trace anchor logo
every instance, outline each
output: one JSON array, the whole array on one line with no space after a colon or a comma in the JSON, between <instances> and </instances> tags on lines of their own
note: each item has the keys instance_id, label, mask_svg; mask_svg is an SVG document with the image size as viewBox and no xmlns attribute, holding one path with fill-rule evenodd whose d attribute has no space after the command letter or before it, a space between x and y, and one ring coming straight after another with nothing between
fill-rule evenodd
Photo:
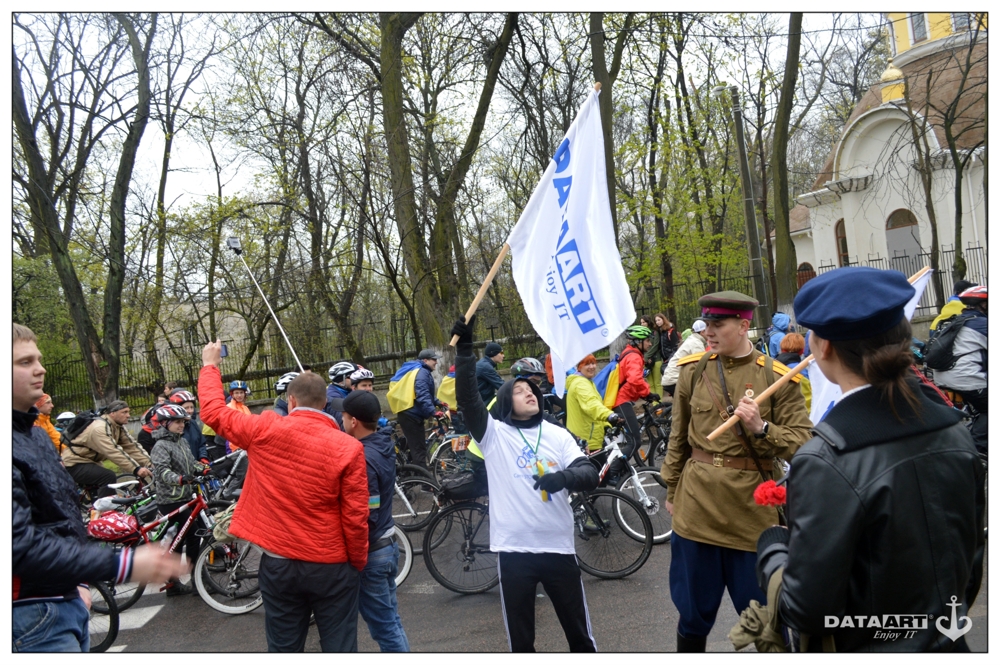
<instances>
[{"instance_id":1,"label":"anchor logo","mask_svg":"<svg viewBox=\"0 0 1000 665\"><path fill-rule=\"evenodd\" d=\"M972 627L972 620L968 617L957 617L957 609L960 605L957 601L957 596L951 596L951 602L947 605L952 608L949 628L944 628L942 624L946 617L940 615L936 620L935 625L940 632L953 641L970 631ZM962 625L960 622L966 622Z\"/></svg>"}]
</instances>

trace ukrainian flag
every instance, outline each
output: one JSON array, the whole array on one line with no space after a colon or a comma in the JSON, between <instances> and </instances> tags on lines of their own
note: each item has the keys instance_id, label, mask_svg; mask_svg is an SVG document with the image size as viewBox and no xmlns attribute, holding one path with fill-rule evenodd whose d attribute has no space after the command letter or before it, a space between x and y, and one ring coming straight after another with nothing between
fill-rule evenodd
<instances>
[{"instance_id":1,"label":"ukrainian flag","mask_svg":"<svg viewBox=\"0 0 1000 665\"><path fill-rule=\"evenodd\" d=\"M391 379L387 397L389 406L393 413L397 414L412 407L415 401L415 381L417 373L422 365L420 360L406 361Z\"/></svg>"},{"instance_id":2,"label":"ukrainian flag","mask_svg":"<svg viewBox=\"0 0 1000 665\"><path fill-rule=\"evenodd\" d=\"M613 409L620 386L618 359L616 358L601 370L594 378L594 383L600 395L605 406Z\"/></svg>"},{"instance_id":3,"label":"ukrainian flag","mask_svg":"<svg viewBox=\"0 0 1000 665\"><path fill-rule=\"evenodd\" d=\"M443 378L437 392L437 399L449 405L450 408L457 411L457 399L455 387L455 366L451 365L448 374Z\"/></svg>"}]
</instances>

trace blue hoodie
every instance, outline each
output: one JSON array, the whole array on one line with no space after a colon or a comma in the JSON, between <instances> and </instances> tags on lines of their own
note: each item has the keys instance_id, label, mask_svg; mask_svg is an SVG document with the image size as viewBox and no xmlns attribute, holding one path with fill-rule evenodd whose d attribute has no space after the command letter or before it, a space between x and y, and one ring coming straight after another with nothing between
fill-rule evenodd
<instances>
[{"instance_id":1,"label":"blue hoodie","mask_svg":"<svg viewBox=\"0 0 1000 665\"><path fill-rule=\"evenodd\" d=\"M366 463L369 493L369 513L368 522L369 546L378 540L393 528L392 505L396 477L394 444L391 438L392 428L385 427L361 439L363 446Z\"/></svg>"},{"instance_id":2,"label":"blue hoodie","mask_svg":"<svg viewBox=\"0 0 1000 665\"><path fill-rule=\"evenodd\" d=\"M769 342L769 355L774 358L781 353L780 346L782 340L788 330L790 319L788 315L780 312L773 315L771 328L773 329Z\"/></svg>"}]
</instances>

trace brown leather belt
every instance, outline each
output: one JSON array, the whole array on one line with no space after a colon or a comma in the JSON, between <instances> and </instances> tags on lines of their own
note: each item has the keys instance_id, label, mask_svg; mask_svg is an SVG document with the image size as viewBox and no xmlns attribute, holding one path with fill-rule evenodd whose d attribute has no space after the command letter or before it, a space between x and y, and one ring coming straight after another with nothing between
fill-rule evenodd
<instances>
[{"instance_id":1,"label":"brown leather belt","mask_svg":"<svg viewBox=\"0 0 1000 665\"><path fill-rule=\"evenodd\" d=\"M720 454L714 454L692 447L691 452L691 459L698 462L709 464L718 467L724 467L745 470L749 470L758 471L752 458L740 456L728 456ZM760 462L764 471L772 471L772 459L761 459Z\"/></svg>"}]
</instances>

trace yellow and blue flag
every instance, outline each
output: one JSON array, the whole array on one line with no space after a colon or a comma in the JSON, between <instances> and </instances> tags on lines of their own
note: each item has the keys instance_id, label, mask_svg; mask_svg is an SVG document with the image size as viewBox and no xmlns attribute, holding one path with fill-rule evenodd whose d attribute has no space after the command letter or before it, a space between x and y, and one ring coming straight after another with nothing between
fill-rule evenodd
<instances>
[{"instance_id":1,"label":"yellow and blue flag","mask_svg":"<svg viewBox=\"0 0 1000 665\"><path fill-rule=\"evenodd\" d=\"M437 392L437 399L449 405L450 409L457 410L457 400L455 388L455 368L453 364L449 370L448 374L443 378Z\"/></svg>"},{"instance_id":2,"label":"yellow and blue flag","mask_svg":"<svg viewBox=\"0 0 1000 665\"><path fill-rule=\"evenodd\" d=\"M397 414L412 407L415 402L415 379L422 364L421 360L412 360L404 363L391 379L387 396L389 406L393 413Z\"/></svg>"},{"instance_id":3,"label":"yellow and blue flag","mask_svg":"<svg viewBox=\"0 0 1000 665\"><path fill-rule=\"evenodd\" d=\"M616 357L596 375L593 381L601 398L604 405L613 409L621 383L619 373L618 357Z\"/></svg>"}]
</instances>

